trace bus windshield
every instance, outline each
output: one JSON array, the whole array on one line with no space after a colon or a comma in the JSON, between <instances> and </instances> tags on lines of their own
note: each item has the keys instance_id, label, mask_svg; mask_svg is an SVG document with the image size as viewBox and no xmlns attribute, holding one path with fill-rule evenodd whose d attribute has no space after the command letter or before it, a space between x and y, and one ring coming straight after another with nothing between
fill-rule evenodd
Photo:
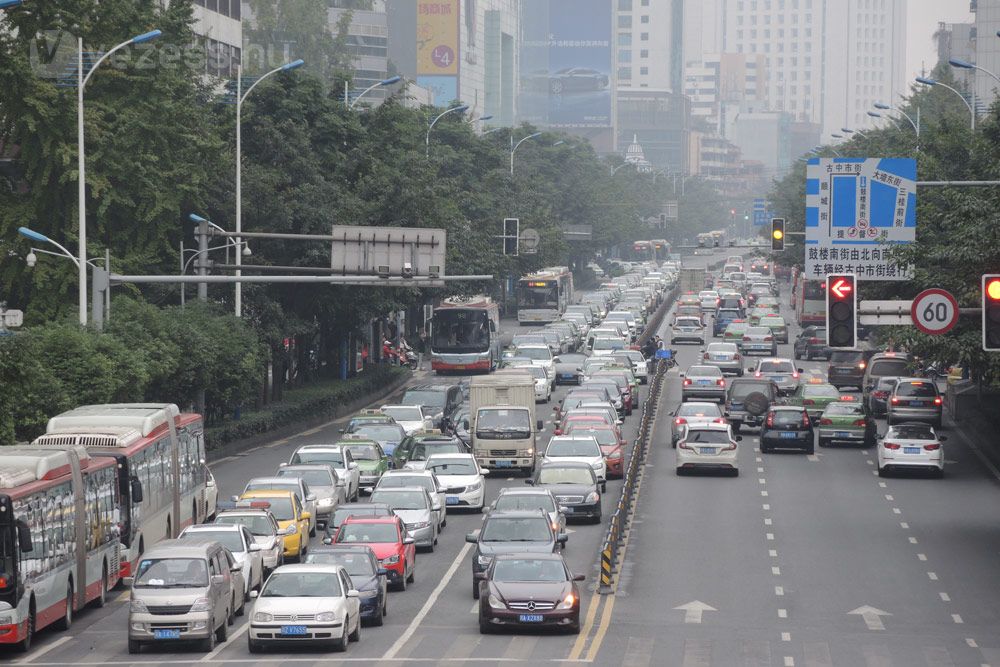
<instances>
[{"instance_id":1,"label":"bus windshield","mask_svg":"<svg viewBox=\"0 0 1000 667\"><path fill-rule=\"evenodd\" d=\"M805 280L803 283L803 298L806 300L821 300L825 302L826 296L822 281L816 280Z\"/></svg>"},{"instance_id":2,"label":"bus windshield","mask_svg":"<svg viewBox=\"0 0 1000 667\"><path fill-rule=\"evenodd\" d=\"M521 308L559 308L558 288L556 281L524 281L518 284L517 305Z\"/></svg>"},{"instance_id":3,"label":"bus windshield","mask_svg":"<svg viewBox=\"0 0 1000 667\"><path fill-rule=\"evenodd\" d=\"M490 339L489 318L486 312L473 310L457 309L439 309L434 312L432 323L432 349L440 351L445 350L459 352L481 352L489 349Z\"/></svg>"}]
</instances>

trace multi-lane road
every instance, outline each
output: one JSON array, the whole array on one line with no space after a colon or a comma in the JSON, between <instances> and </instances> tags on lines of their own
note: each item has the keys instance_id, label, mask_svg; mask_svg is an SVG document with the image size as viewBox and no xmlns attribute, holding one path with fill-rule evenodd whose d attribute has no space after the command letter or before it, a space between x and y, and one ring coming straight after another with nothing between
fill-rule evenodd
<instances>
[{"instance_id":1,"label":"multi-lane road","mask_svg":"<svg viewBox=\"0 0 1000 667\"><path fill-rule=\"evenodd\" d=\"M878 478L872 450L852 448L817 449L816 455L758 453L755 434L745 433L739 449L741 476L676 476L667 419L680 400L680 382L674 369L663 388L653 442L642 481L636 517L613 595L594 594L598 551L606 526L573 525L565 556L572 570L587 575L583 631L579 636L543 633L480 635L471 591L470 550L463 537L481 526L480 514L452 514L435 552L418 554L415 584L390 596L390 613L383 628L367 628L345 656L303 650L250 656L246 646L246 616L230 632L230 640L208 655L177 647L129 657L126 642L127 592L107 607L78 615L70 633L43 633L31 653L11 661L36 665L169 664L214 663L264 665L357 661L383 665L412 663L533 664L560 661L589 661L602 665L720 665L897 666L1000 665L1000 476L954 425L946 421L946 478ZM333 423L212 465L223 497L240 492L246 479L272 472L299 444L336 441L341 424ZM523 484L521 478L489 477L488 499L502 486ZM680 370L694 362L698 346L680 346ZM611 480L604 504L608 510L622 483ZM630 442L635 437L639 413L625 423ZM825 370L825 362L799 362L807 372ZM687 262L695 265L719 258L694 257ZM791 345L781 345L779 354L791 357ZM566 394L560 387L550 406Z\"/></svg>"}]
</instances>

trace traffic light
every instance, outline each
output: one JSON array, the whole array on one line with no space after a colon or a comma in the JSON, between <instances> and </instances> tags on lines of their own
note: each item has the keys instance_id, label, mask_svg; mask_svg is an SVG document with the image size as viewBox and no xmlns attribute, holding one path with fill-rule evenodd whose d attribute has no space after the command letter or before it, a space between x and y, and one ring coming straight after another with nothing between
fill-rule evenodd
<instances>
[{"instance_id":1,"label":"traffic light","mask_svg":"<svg viewBox=\"0 0 1000 667\"><path fill-rule=\"evenodd\" d=\"M519 255L519 218L505 218L503 225L503 234L501 238L503 239L504 255L515 256Z\"/></svg>"},{"instance_id":2,"label":"traffic light","mask_svg":"<svg viewBox=\"0 0 1000 667\"><path fill-rule=\"evenodd\" d=\"M987 274L982 276L982 346L984 351L1000 351L1000 274Z\"/></svg>"},{"instance_id":3,"label":"traffic light","mask_svg":"<svg viewBox=\"0 0 1000 667\"><path fill-rule=\"evenodd\" d=\"M856 277L852 274L832 274L827 276L826 292L827 306L827 344L829 348L839 349L856 347L857 332L856 327L857 300L856 287ZM998 331L1000 331L1000 320L998 320ZM1000 283L997 290L1000 292Z\"/></svg>"},{"instance_id":4,"label":"traffic light","mask_svg":"<svg viewBox=\"0 0 1000 667\"><path fill-rule=\"evenodd\" d=\"M771 247L772 251L783 251L785 242L785 218L772 218L771 243Z\"/></svg>"}]
</instances>

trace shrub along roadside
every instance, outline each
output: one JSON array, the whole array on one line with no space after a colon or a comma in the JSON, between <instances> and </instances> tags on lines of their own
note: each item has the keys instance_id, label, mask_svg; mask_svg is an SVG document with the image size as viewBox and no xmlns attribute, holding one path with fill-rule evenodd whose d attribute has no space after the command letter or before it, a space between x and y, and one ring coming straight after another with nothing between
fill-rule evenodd
<instances>
[{"instance_id":1,"label":"shrub along roadside","mask_svg":"<svg viewBox=\"0 0 1000 667\"><path fill-rule=\"evenodd\" d=\"M351 379L320 382L305 387L286 390L283 399L260 411L244 412L239 420L233 420L221 425L206 428L206 446L209 451L220 449L233 442L254 437L302 422L335 419L343 414L339 411L346 405L363 397L376 395L411 373L408 369L388 365L370 367Z\"/></svg>"}]
</instances>

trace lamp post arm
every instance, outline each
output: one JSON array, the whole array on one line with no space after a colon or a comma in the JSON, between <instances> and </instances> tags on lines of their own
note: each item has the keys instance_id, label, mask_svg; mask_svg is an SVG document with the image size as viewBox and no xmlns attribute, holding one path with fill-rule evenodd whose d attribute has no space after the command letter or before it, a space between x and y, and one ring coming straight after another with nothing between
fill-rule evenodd
<instances>
[{"instance_id":1,"label":"lamp post arm","mask_svg":"<svg viewBox=\"0 0 1000 667\"><path fill-rule=\"evenodd\" d=\"M97 60L84 77L80 85L81 89L85 87L90 78L102 63L115 53L125 47L133 43L134 39L130 39L116 46L104 54Z\"/></svg>"},{"instance_id":2,"label":"lamp post arm","mask_svg":"<svg viewBox=\"0 0 1000 667\"><path fill-rule=\"evenodd\" d=\"M353 109L360 99L366 94L375 88L383 85L381 81L370 86L360 93L349 105L349 109Z\"/></svg>"}]
</instances>

